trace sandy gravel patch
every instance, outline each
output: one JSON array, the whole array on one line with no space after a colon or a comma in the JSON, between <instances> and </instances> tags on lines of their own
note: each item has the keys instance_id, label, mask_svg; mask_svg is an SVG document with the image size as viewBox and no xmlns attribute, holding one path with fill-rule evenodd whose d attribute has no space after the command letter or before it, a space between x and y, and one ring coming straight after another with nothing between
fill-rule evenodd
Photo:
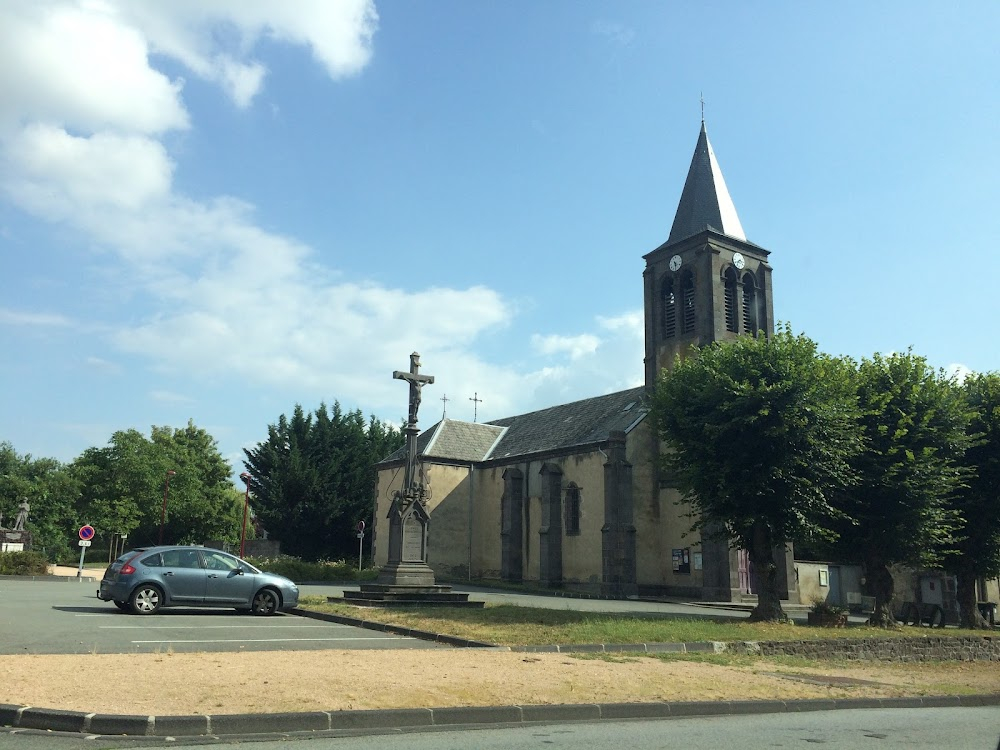
<instances>
[{"instance_id":1,"label":"sandy gravel patch","mask_svg":"<svg viewBox=\"0 0 1000 750\"><path fill-rule=\"evenodd\" d=\"M148 714L201 714L484 705L755 699L790 699L1000 692L1000 669L988 663L913 665L878 664L857 668L816 669L778 666L766 660L749 667L662 660L645 656L585 659L563 654L538 654L464 649L454 650L260 652L252 653L85 655L19 655L0 658L0 703L105 713ZM824 682L823 675L863 679L868 685L839 681ZM781 677L781 672L810 677L809 682Z\"/></svg>"}]
</instances>

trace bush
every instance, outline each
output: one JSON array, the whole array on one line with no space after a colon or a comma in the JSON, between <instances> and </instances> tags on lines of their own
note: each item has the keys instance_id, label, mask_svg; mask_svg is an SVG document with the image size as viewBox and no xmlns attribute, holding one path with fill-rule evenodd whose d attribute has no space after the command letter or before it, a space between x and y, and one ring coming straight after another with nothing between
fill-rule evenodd
<instances>
[{"instance_id":1,"label":"bush","mask_svg":"<svg viewBox=\"0 0 1000 750\"><path fill-rule=\"evenodd\" d=\"M847 610L843 607L831 603L823 599L814 599L810 611L816 614L825 615L842 615L847 613Z\"/></svg>"},{"instance_id":2,"label":"bush","mask_svg":"<svg viewBox=\"0 0 1000 750\"><path fill-rule=\"evenodd\" d=\"M248 562L262 570L284 576L298 583L312 582L369 581L377 578L377 571L373 569L365 569L359 572L356 566L345 561L335 561L307 562L295 557L282 555L277 557L267 558L247 557Z\"/></svg>"},{"instance_id":3,"label":"bush","mask_svg":"<svg viewBox=\"0 0 1000 750\"><path fill-rule=\"evenodd\" d=\"M48 575L48 562L44 555L33 551L0 552L0 575L14 575L18 576L31 575Z\"/></svg>"}]
</instances>

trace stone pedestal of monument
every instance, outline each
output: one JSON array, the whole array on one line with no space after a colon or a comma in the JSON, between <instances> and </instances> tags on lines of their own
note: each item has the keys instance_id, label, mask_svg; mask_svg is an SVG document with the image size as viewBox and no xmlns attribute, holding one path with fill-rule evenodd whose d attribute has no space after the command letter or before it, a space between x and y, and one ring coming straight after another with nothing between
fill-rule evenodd
<instances>
[{"instance_id":1,"label":"stone pedestal of monument","mask_svg":"<svg viewBox=\"0 0 1000 750\"><path fill-rule=\"evenodd\" d=\"M427 563L427 532L430 518L425 506L425 488L418 478L417 465L417 416L422 386L435 382L433 376L419 374L419 354L415 352L410 355L410 368L409 372L395 371L392 376L409 384L409 415L404 431L406 438L406 463L402 489L396 492L387 516L389 522L387 564L381 569L377 583L361 585L360 591L345 591L342 601L360 606L388 607L393 606L446 606L483 607L484 602L470 602L467 594L452 591L451 586L435 584L434 573Z\"/></svg>"},{"instance_id":2,"label":"stone pedestal of monument","mask_svg":"<svg viewBox=\"0 0 1000 750\"><path fill-rule=\"evenodd\" d=\"M426 562L426 546L429 517L415 491L405 495L397 494L389 511L389 546L388 563L381 569L377 583L361 585L360 591L344 591L343 601L359 606L385 607L400 606L445 606L482 607L485 602L470 602L467 594L452 591L452 586L436 584L433 571Z\"/></svg>"}]
</instances>

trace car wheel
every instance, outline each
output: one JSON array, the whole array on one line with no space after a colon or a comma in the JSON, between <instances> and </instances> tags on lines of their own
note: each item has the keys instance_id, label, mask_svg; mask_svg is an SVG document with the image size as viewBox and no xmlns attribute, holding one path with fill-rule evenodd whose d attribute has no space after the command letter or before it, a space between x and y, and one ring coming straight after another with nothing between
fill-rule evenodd
<instances>
[{"instance_id":1,"label":"car wheel","mask_svg":"<svg viewBox=\"0 0 1000 750\"><path fill-rule=\"evenodd\" d=\"M144 615L156 613L162 605L163 595L159 588L153 585L147 585L140 586L133 591L129 601L129 607L131 612Z\"/></svg>"},{"instance_id":2,"label":"car wheel","mask_svg":"<svg viewBox=\"0 0 1000 750\"><path fill-rule=\"evenodd\" d=\"M280 604L278 595L273 589L263 589L254 596L252 604L252 611L254 615L267 616L272 615L276 613Z\"/></svg>"},{"instance_id":3,"label":"car wheel","mask_svg":"<svg viewBox=\"0 0 1000 750\"><path fill-rule=\"evenodd\" d=\"M127 610L129 606L128 602L120 600L113 600L114 605L121 610Z\"/></svg>"}]
</instances>

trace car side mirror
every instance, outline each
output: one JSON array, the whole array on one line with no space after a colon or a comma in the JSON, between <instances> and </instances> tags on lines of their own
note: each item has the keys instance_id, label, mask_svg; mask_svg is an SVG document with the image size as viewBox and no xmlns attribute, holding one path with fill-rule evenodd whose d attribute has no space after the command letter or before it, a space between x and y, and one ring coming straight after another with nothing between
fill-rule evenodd
<instances>
[{"instance_id":1,"label":"car side mirror","mask_svg":"<svg viewBox=\"0 0 1000 750\"><path fill-rule=\"evenodd\" d=\"M244 575L244 570L240 567L235 570L235 574L240 576Z\"/></svg>"}]
</instances>

